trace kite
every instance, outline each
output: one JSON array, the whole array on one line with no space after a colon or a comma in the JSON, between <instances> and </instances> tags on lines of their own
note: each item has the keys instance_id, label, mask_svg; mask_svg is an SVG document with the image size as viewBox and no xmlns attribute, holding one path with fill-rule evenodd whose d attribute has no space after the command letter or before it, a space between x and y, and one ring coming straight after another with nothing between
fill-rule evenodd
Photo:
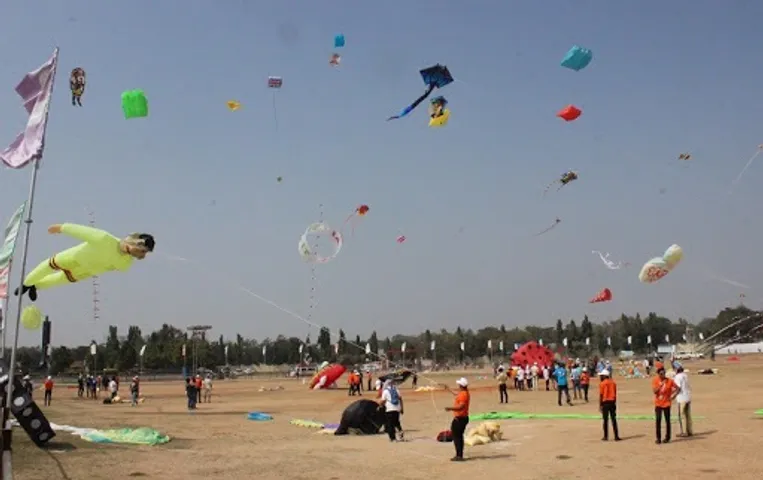
<instances>
[{"instance_id":1,"label":"kite","mask_svg":"<svg viewBox=\"0 0 763 480\"><path fill-rule=\"evenodd\" d=\"M351 432L367 435L373 435L379 433L386 421L384 410L380 408L378 403L372 400L366 399L362 399L354 402L345 408L342 414L339 427L335 430L334 435L346 435Z\"/></svg>"},{"instance_id":2,"label":"kite","mask_svg":"<svg viewBox=\"0 0 763 480\"><path fill-rule=\"evenodd\" d=\"M536 234L535 236L539 236L544 234L556 227L560 222L561 224L561 220L560 218L556 218L555 222L549 227L542 231Z\"/></svg>"},{"instance_id":3,"label":"kite","mask_svg":"<svg viewBox=\"0 0 763 480\"><path fill-rule=\"evenodd\" d=\"M573 181L578 179L578 174L574 171L570 170L562 174L560 178L551 183L546 187L544 191L544 196L554 183L561 183L557 190L558 191L563 187Z\"/></svg>"},{"instance_id":4,"label":"kite","mask_svg":"<svg viewBox=\"0 0 763 480\"><path fill-rule=\"evenodd\" d=\"M329 64L332 66L337 67L339 66L341 61L341 57L339 54L335 53L330 57Z\"/></svg>"},{"instance_id":5,"label":"kite","mask_svg":"<svg viewBox=\"0 0 763 480\"><path fill-rule=\"evenodd\" d=\"M759 144L756 151L748 161L745 166L736 178L732 183L732 187L730 193L732 193L735 186L741 179L743 175L760 153L763 152L763 144L760 145Z\"/></svg>"},{"instance_id":6,"label":"kite","mask_svg":"<svg viewBox=\"0 0 763 480\"><path fill-rule=\"evenodd\" d=\"M276 91L282 87L283 82L282 77L272 76L268 76L267 87L273 89L272 104L273 111L276 130L278 130L278 122L276 104Z\"/></svg>"},{"instance_id":7,"label":"kite","mask_svg":"<svg viewBox=\"0 0 763 480\"><path fill-rule=\"evenodd\" d=\"M298 241L298 251L305 262L321 264L328 263L336 257L342 248L343 242L341 233L331 229L327 224L320 222L309 225ZM331 255L325 257L321 255L310 245L309 238L314 237L319 238L321 234L325 234L330 235L334 246Z\"/></svg>"},{"instance_id":8,"label":"kite","mask_svg":"<svg viewBox=\"0 0 763 480\"><path fill-rule=\"evenodd\" d=\"M677 266L682 259L683 255L682 248L675 244L669 247L665 252L662 257L656 257L651 259L644 264L638 276L639 280L643 283L653 283L664 277Z\"/></svg>"},{"instance_id":9,"label":"kite","mask_svg":"<svg viewBox=\"0 0 763 480\"><path fill-rule=\"evenodd\" d=\"M342 34L337 34L334 38L334 47L336 48L340 48L345 46L345 36Z\"/></svg>"},{"instance_id":10,"label":"kite","mask_svg":"<svg viewBox=\"0 0 763 480\"><path fill-rule=\"evenodd\" d=\"M140 89L136 89L123 92L121 97L122 107L124 113L125 119L146 117L148 114L148 102L144 92Z\"/></svg>"},{"instance_id":11,"label":"kite","mask_svg":"<svg viewBox=\"0 0 763 480\"><path fill-rule=\"evenodd\" d=\"M607 302L612 300L612 293L610 289L604 288L593 297L588 303L594 303Z\"/></svg>"},{"instance_id":12,"label":"kite","mask_svg":"<svg viewBox=\"0 0 763 480\"><path fill-rule=\"evenodd\" d=\"M145 233L133 233L121 240L106 231L87 226L66 223L59 225L52 225L47 229L50 234L63 233L84 242L57 254L42 262L27 275L23 282L21 294L28 293L31 301L37 301L37 290L40 290L76 282L111 271L127 272L135 259L143 259L150 252L154 251L155 241L152 235ZM19 295L17 287L15 294Z\"/></svg>"},{"instance_id":13,"label":"kite","mask_svg":"<svg viewBox=\"0 0 763 480\"><path fill-rule=\"evenodd\" d=\"M276 179L278 183L281 183L283 181L283 177L279 176Z\"/></svg>"},{"instance_id":14,"label":"kite","mask_svg":"<svg viewBox=\"0 0 763 480\"><path fill-rule=\"evenodd\" d=\"M598 251L592 251L592 254L598 254L600 258L607 268L611 270L617 270L626 267L630 266L630 263L626 262L615 262L609 259L610 254L608 253L603 254Z\"/></svg>"},{"instance_id":15,"label":"kite","mask_svg":"<svg viewBox=\"0 0 763 480\"><path fill-rule=\"evenodd\" d=\"M226 104L229 110L232 111L236 111L240 109L241 108L241 104L237 101L233 100L229 100Z\"/></svg>"},{"instance_id":16,"label":"kite","mask_svg":"<svg viewBox=\"0 0 763 480\"><path fill-rule=\"evenodd\" d=\"M579 71L587 66L592 61L593 55L591 50L575 45L567 53L561 62L561 66L567 68L577 71Z\"/></svg>"},{"instance_id":17,"label":"kite","mask_svg":"<svg viewBox=\"0 0 763 480\"><path fill-rule=\"evenodd\" d=\"M347 368L340 364L328 364L319 369L309 382L309 388L314 390L331 388L334 383L345 373Z\"/></svg>"},{"instance_id":18,"label":"kite","mask_svg":"<svg viewBox=\"0 0 763 480\"><path fill-rule=\"evenodd\" d=\"M523 367L529 364L529 365L536 364L540 366L551 366L554 362L554 353L547 347L534 341L531 341L524 344L511 354L511 365Z\"/></svg>"},{"instance_id":19,"label":"kite","mask_svg":"<svg viewBox=\"0 0 763 480\"><path fill-rule=\"evenodd\" d=\"M81 102L81 98L84 93L86 82L86 74L83 68L77 67L72 70L70 77L70 87L72 95L71 100L73 106L82 106Z\"/></svg>"},{"instance_id":20,"label":"kite","mask_svg":"<svg viewBox=\"0 0 763 480\"><path fill-rule=\"evenodd\" d=\"M450 110L445 108L449 102L443 97L439 96L430 100L429 114L430 118L429 125L431 127L441 127L446 125L450 116Z\"/></svg>"},{"instance_id":21,"label":"kite","mask_svg":"<svg viewBox=\"0 0 763 480\"><path fill-rule=\"evenodd\" d=\"M556 116L561 118L568 122L572 121L578 118L582 114L582 110L581 110L573 105L568 105L558 112Z\"/></svg>"},{"instance_id":22,"label":"kite","mask_svg":"<svg viewBox=\"0 0 763 480\"><path fill-rule=\"evenodd\" d=\"M406 241L406 237L404 235L400 235L396 238L396 242L400 244L404 243Z\"/></svg>"},{"instance_id":23,"label":"kite","mask_svg":"<svg viewBox=\"0 0 763 480\"><path fill-rule=\"evenodd\" d=\"M692 155L689 153L682 153L678 155L678 160L682 160L687 161L691 159Z\"/></svg>"},{"instance_id":24,"label":"kite","mask_svg":"<svg viewBox=\"0 0 763 480\"><path fill-rule=\"evenodd\" d=\"M366 215L371 208L367 205L364 204L359 206L355 209L353 213L348 216L343 225L343 227L355 217L362 217ZM354 221L352 227L352 232L354 235Z\"/></svg>"},{"instance_id":25,"label":"kite","mask_svg":"<svg viewBox=\"0 0 763 480\"><path fill-rule=\"evenodd\" d=\"M35 305L30 305L26 306L22 312L21 319L21 323L24 328L28 330L38 330L41 326L43 322L43 314Z\"/></svg>"},{"instance_id":26,"label":"kite","mask_svg":"<svg viewBox=\"0 0 763 480\"><path fill-rule=\"evenodd\" d=\"M427 87L424 93L411 104L403 109L400 114L388 118L387 120L399 119L406 116L412 111L432 93L435 88L442 88L454 81L447 67L439 64L424 69L419 72L424 82Z\"/></svg>"}]
</instances>

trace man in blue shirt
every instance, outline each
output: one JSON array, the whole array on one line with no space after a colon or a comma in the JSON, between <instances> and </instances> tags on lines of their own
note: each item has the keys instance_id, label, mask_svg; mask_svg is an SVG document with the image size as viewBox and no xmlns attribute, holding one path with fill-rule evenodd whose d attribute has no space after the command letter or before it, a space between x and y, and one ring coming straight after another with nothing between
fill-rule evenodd
<instances>
[{"instance_id":1,"label":"man in blue shirt","mask_svg":"<svg viewBox=\"0 0 763 480\"><path fill-rule=\"evenodd\" d=\"M568 385L568 380L567 371L563 364L559 363L553 373L556 380L558 393L558 405L562 407L562 393L566 394L566 401L568 405L572 406Z\"/></svg>"}]
</instances>

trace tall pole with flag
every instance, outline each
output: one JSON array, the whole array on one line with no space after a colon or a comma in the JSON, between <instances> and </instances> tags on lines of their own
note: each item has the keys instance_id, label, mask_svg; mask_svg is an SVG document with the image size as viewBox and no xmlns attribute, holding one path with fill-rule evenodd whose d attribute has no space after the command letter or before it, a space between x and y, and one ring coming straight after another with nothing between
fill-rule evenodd
<instances>
[{"instance_id":1,"label":"tall pole with flag","mask_svg":"<svg viewBox=\"0 0 763 480\"><path fill-rule=\"evenodd\" d=\"M20 229L26 204L25 202L17 209L6 227L4 241L0 253L0 302L2 302L2 306L0 310L0 327L2 330L2 343L0 347L0 358L5 359L5 352L7 331L8 295L8 284L10 280L12 262L19 230Z\"/></svg>"},{"instance_id":2,"label":"tall pole with flag","mask_svg":"<svg viewBox=\"0 0 763 480\"><path fill-rule=\"evenodd\" d=\"M56 47L51 57L37 69L25 75L15 89L17 93L22 99L26 110L29 115L25 128L7 148L0 152L0 160L9 168L20 169L31 163L33 165L27 204L27 214L20 270L19 288L21 289L26 272L26 265L38 169L44 152L46 130L58 61L59 49ZM3 413L3 436L2 469L3 479L13 479L11 450L12 428L9 418L9 412L11 407L15 368L23 295L18 295L14 340L9 367L9 379L6 396L6 403Z\"/></svg>"}]
</instances>

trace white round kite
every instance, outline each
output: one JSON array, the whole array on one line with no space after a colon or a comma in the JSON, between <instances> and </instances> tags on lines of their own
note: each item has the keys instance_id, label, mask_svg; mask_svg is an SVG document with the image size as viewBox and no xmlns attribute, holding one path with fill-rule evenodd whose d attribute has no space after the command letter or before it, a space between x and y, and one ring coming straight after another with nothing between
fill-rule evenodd
<instances>
[{"instance_id":1,"label":"white round kite","mask_svg":"<svg viewBox=\"0 0 763 480\"><path fill-rule=\"evenodd\" d=\"M327 263L335 258L342 248L343 240L341 233L332 229L326 224L321 222L317 222L310 225L301 236L298 245L298 251L303 260L309 263ZM332 247L332 253L325 255L318 252L318 241L322 238L326 238L330 239Z\"/></svg>"},{"instance_id":2,"label":"white round kite","mask_svg":"<svg viewBox=\"0 0 763 480\"><path fill-rule=\"evenodd\" d=\"M639 280L644 283L653 283L664 277L678 265L682 259L683 255L682 249L678 244L673 244L667 249L662 257L656 257L651 259L644 264L639 274Z\"/></svg>"}]
</instances>

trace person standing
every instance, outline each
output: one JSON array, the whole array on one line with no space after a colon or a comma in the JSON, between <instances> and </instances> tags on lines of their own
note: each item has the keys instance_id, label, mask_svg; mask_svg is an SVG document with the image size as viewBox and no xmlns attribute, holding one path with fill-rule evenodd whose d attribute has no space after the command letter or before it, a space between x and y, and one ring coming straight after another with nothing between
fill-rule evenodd
<instances>
[{"instance_id":1,"label":"person standing","mask_svg":"<svg viewBox=\"0 0 763 480\"><path fill-rule=\"evenodd\" d=\"M670 415L671 405L678 392L678 388L672 379L666 377L664 367L657 368L657 375L652 382L652 389L655 396L654 402L655 408L655 422L656 444L669 443L671 439L671 430ZM666 429L664 439L661 439L661 423L663 416L666 423Z\"/></svg>"},{"instance_id":2,"label":"person standing","mask_svg":"<svg viewBox=\"0 0 763 480\"><path fill-rule=\"evenodd\" d=\"M691 411L691 388L688 376L681 365L678 365L677 372L673 380L679 390L679 392L676 398L678 404L679 426L681 429L680 437L686 436L690 437L693 436L693 425ZM686 429L684 434L683 425L685 422Z\"/></svg>"},{"instance_id":3,"label":"person standing","mask_svg":"<svg viewBox=\"0 0 763 480\"><path fill-rule=\"evenodd\" d=\"M616 410L617 390L615 382L610 377L610 372L605 369L600 372L599 399L600 412L602 413L603 429L603 434L602 441L608 441L608 424L611 419L614 441L620 441L618 426L616 416Z\"/></svg>"},{"instance_id":4,"label":"person standing","mask_svg":"<svg viewBox=\"0 0 763 480\"><path fill-rule=\"evenodd\" d=\"M203 386L203 397L205 403L211 403L213 384L213 382L211 374L207 374L206 378L204 379Z\"/></svg>"},{"instance_id":5,"label":"person standing","mask_svg":"<svg viewBox=\"0 0 763 480\"><path fill-rule=\"evenodd\" d=\"M496 378L498 382L500 402L501 404L505 403L509 403L508 397L507 386L508 377L503 366L499 366L497 372Z\"/></svg>"},{"instance_id":6,"label":"person standing","mask_svg":"<svg viewBox=\"0 0 763 480\"><path fill-rule=\"evenodd\" d=\"M110 393L110 397L112 401L118 396L118 384L116 380L116 377L111 377L113 378L109 381L108 386Z\"/></svg>"},{"instance_id":7,"label":"person standing","mask_svg":"<svg viewBox=\"0 0 763 480\"><path fill-rule=\"evenodd\" d=\"M197 394L196 390L195 383L191 377L186 377L186 385L187 407L189 411L190 411L196 408L196 404Z\"/></svg>"},{"instance_id":8,"label":"person standing","mask_svg":"<svg viewBox=\"0 0 763 480\"><path fill-rule=\"evenodd\" d=\"M542 372L545 383L545 387L546 391L550 391L550 380L551 372L549 366L544 364L542 368Z\"/></svg>"},{"instance_id":9,"label":"person standing","mask_svg":"<svg viewBox=\"0 0 763 480\"><path fill-rule=\"evenodd\" d=\"M194 381L197 394L197 397L196 402L199 403L203 403L202 400L202 392L203 382L200 374L196 374Z\"/></svg>"},{"instance_id":10,"label":"person standing","mask_svg":"<svg viewBox=\"0 0 763 480\"><path fill-rule=\"evenodd\" d=\"M52 392L54 384L51 376L48 376L44 383L44 406L50 406L52 399Z\"/></svg>"},{"instance_id":11,"label":"person standing","mask_svg":"<svg viewBox=\"0 0 763 480\"><path fill-rule=\"evenodd\" d=\"M523 391L525 388L525 371L524 367L520 366L517 371L516 384L518 388L518 390Z\"/></svg>"},{"instance_id":12,"label":"person standing","mask_svg":"<svg viewBox=\"0 0 763 480\"><path fill-rule=\"evenodd\" d=\"M581 380L582 370L579 364L575 363L571 371L571 377L573 385L573 397L575 400L582 399Z\"/></svg>"},{"instance_id":13,"label":"person standing","mask_svg":"<svg viewBox=\"0 0 763 480\"><path fill-rule=\"evenodd\" d=\"M78 385L78 392L77 394L79 398L82 398L84 393L85 393L85 380L81 372L78 376L78 381L77 379Z\"/></svg>"},{"instance_id":14,"label":"person standing","mask_svg":"<svg viewBox=\"0 0 763 480\"><path fill-rule=\"evenodd\" d=\"M372 379L373 381L372 374L370 370L371 369L367 369L365 373L366 375L367 385L367 389L368 393L373 391L372 386Z\"/></svg>"},{"instance_id":15,"label":"person standing","mask_svg":"<svg viewBox=\"0 0 763 480\"><path fill-rule=\"evenodd\" d=\"M418 378L417 374L414 370L412 378L412 388L415 389L417 388L417 384Z\"/></svg>"},{"instance_id":16,"label":"person standing","mask_svg":"<svg viewBox=\"0 0 763 480\"><path fill-rule=\"evenodd\" d=\"M458 462L464 461L463 455L464 447L464 434L469 421L470 394L468 390L468 379L461 377L456 383L460 389L455 395L454 405L451 407L446 407L445 410L453 412L454 417L451 424L451 431L456 454L451 460Z\"/></svg>"},{"instance_id":17,"label":"person standing","mask_svg":"<svg viewBox=\"0 0 763 480\"><path fill-rule=\"evenodd\" d=\"M590 381L590 375L587 367L583 367L581 374L580 380L580 384L584 397L585 402L588 403L589 401L588 395L589 391Z\"/></svg>"},{"instance_id":18,"label":"person standing","mask_svg":"<svg viewBox=\"0 0 763 480\"><path fill-rule=\"evenodd\" d=\"M139 391L139 380L138 376L134 376L132 380L130 385L131 401L131 406L133 407L138 405Z\"/></svg>"},{"instance_id":19,"label":"person standing","mask_svg":"<svg viewBox=\"0 0 763 480\"><path fill-rule=\"evenodd\" d=\"M399 431L399 440L402 441L404 437L400 417L404 412L403 400L398 390L393 381L388 379L384 384L379 404L385 408L385 430L389 437L390 442L397 441L396 434Z\"/></svg>"},{"instance_id":20,"label":"person standing","mask_svg":"<svg viewBox=\"0 0 763 480\"><path fill-rule=\"evenodd\" d=\"M571 406L572 404L569 391L568 382L568 374L567 370L563 364L559 363L555 369L553 375L556 381L557 386L558 398L558 405L562 407L562 394L564 393L566 397L566 403Z\"/></svg>"},{"instance_id":21,"label":"person standing","mask_svg":"<svg viewBox=\"0 0 763 480\"><path fill-rule=\"evenodd\" d=\"M23 382L22 385L29 396L31 400L33 396L34 387L33 384L29 375L25 375L23 378Z\"/></svg>"}]
</instances>

